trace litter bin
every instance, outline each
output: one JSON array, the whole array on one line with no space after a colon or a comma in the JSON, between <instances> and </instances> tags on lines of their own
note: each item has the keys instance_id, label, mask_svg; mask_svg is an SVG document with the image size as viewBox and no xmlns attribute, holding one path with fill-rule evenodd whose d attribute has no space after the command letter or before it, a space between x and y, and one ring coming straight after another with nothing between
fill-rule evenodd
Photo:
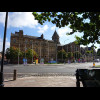
<instances>
[{"instance_id":1,"label":"litter bin","mask_svg":"<svg viewBox=\"0 0 100 100\"><path fill-rule=\"evenodd\" d=\"M100 69L77 69L76 72L76 86L79 87L80 87L80 80L82 83L84 88L85 87L100 87Z\"/></svg>"}]
</instances>

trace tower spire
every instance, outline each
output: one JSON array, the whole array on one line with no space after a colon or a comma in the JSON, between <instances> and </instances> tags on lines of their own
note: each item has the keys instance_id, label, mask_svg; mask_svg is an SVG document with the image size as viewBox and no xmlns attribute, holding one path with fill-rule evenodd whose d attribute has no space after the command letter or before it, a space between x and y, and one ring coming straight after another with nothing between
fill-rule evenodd
<instances>
[{"instance_id":1,"label":"tower spire","mask_svg":"<svg viewBox=\"0 0 100 100\"><path fill-rule=\"evenodd\" d=\"M60 44L59 39L59 35L57 33L56 28L55 31L52 37L52 39L55 43Z\"/></svg>"}]
</instances>

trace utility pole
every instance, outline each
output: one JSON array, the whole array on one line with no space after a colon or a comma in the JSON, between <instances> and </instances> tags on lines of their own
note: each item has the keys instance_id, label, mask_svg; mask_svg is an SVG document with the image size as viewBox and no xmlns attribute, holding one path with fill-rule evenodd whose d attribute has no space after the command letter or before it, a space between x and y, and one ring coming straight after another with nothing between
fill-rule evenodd
<instances>
[{"instance_id":1,"label":"utility pole","mask_svg":"<svg viewBox=\"0 0 100 100\"><path fill-rule=\"evenodd\" d=\"M6 12L5 25L4 33L3 46L2 56L1 65L0 78L0 87L4 87L3 80L4 82L3 71L4 59L5 46L6 38L7 25L8 17L8 12Z\"/></svg>"},{"instance_id":2,"label":"utility pole","mask_svg":"<svg viewBox=\"0 0 100 100\"><path fill-rule=\"evenodd\" d=\"M95 67L94 55L94 43L93 46L93 67Z\"/></svg>"},{"instance_id":3,"label":"utility pole","mask_svg":"<svg viewBox=\"0 0 100 100\"><path fill-rule=\"evenodd\" d=\"M49 40L48 42L48 62L49 60Z\"/></svg>"},{"instance_id":4,"label":"utility pole","mask_svg":"<svg viewBox=\"0 0 100 100\"><path fill-rule=\"evenodd\" d=\"M66 51L68 55L68 43L67 45L67 50ZM65 45L65 41L70 40L68 39L64 41L64 45Z\"/></svg>"},{"instance_id":5,"label":"utility pole","mask_svg":"<svg viewBox=\"0 0 100 100\"><path fill-rule=\"evenodd\" d=\"M20 44L19 42L19 46L18 57L18 67L19 65L19 61L20 49Z\"/></svg>"},{"instance_id":6,"label":"utility pole","mask_svg":"<svg viewBox=\"0 0 100 100\"><path fill-rule=\"evenodd\" d=\"M63 61L63 45L62 47L62 63Z\"/></svg>"},{"instance_id":7,"label":"utility pole","mask_svg":"<svg viewBox=\"0 0 100 100\"><path fill-rule=\"evenodd\" d=\"M56 44L56 64L57 62L57 42Z\"/></svg>"},{"instance_id":8,"label":"utility pole","mask_svg":"<svg viewBox=\"0 0 100 100\"><path fill-rule=\"evenodd\" d=\"M26 58L26 40L25 42L25 60Z\"/></svg>"},{"instance_id":9,"label":"utility pole","mask_svg":"<svg viewBox=\"0 0 100 100\"><path fill-rule=\"evenodd\" d=\"M33 40L32 42L32 65L33 63Z\"/></svg>"},{"instance_id":10,"label":"utility pole","mask_svg":"<svg viewBox=\"0 0 100 100\"><path fill-rule=\"evenodd\" d=\"M41 62L41 41L40 43L40 64Z\"/></svg>"}]
</instances>

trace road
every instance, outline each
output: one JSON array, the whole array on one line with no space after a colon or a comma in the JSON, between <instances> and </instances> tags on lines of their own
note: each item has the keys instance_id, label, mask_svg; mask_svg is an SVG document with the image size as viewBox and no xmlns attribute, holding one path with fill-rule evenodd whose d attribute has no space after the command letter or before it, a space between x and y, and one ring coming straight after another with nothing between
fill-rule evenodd
<instances>
[{"instance_id":1,"label":"road","mask_svg":"<svg viewBox=\"0 0 100 100\"><path fill-rule=\"evenodd\" d=\"M5 78L12 77L13 73L13 70L16 69L17 71L18 76L21 77L28 75L75 75L75 71L78 69L84 69L91 68L93 64L94 63L74 63L70 64L57 64L57 65L55 64L51 65L53 64L47 65L48 64L42 65L31 65L31 64L26 66L22 65L17 66L19 65L4 65L4 76ZM96 65L100 65L100 63L96 63Z\"/></svg>"}]
</instances>

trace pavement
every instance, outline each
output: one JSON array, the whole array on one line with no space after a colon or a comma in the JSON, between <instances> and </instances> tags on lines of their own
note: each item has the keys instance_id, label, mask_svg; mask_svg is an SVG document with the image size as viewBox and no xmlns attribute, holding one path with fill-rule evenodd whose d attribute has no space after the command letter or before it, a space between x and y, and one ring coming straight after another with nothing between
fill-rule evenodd
<instances>
[{"instance_id":1,"label":"pavement","mask_svg":"<svg viewBox=\"0 0 100 100\"><path fill-rule=\"evenodd\" d=\"M36 73L40 74L51 73L51 72L55 74L55 73L59 74L59 72L64 74L66 72L67 74L71 73L75 74L75 70L78 69L83 68L87 69L85 68L90 68L91 70L92 64L93 63L78 63L80 64L76 63L77 64L71 63L73 64L64 64L66 65L62 64L55 64L51 65L51 63L48 67L48 64L44 65L43 66L38 64L38 67L33 65L34 64L29 64L29 67L20 65L19 67L16 65L6 66L4 67L4 71L5 73L3 74L7 74L7 76L11 74L11 77L9 77L5 78L4 83L4 87L76 87L76 78L75 76L71 76L63 75L61 74L56 76L46 75L42 76L44 75L38 75L40 76L36 75L35 77L33 74ZM18 77L17 76L17 80L15 81L12 80L12 75L14 74L10 73L16 68L18 72L18 74L19 76L23 76L25 77ZM100 65L100 63L96 63L96 65ZM24 74L27 75L29 74L30 76L25 76L24 75ZM33 75L32 77L31 74L32 72L32 76ZM82 83L81 86L82 88ZM19 75L20 74L22 75Z\"/></svg>"},{"instance_id":2,"label":"pavement","mask_svg":"<svg viewBox=\"0 0 100 100\"><path fill-rule=\"evenodd\" d=\"M4 80L4 87L76 87L76 77L74 76L30 76L31 77L16 78L18 79L14 81L10 79L8 80ZM82 83L81 86L82 88Z\"/></svg>"}]
</instances>

